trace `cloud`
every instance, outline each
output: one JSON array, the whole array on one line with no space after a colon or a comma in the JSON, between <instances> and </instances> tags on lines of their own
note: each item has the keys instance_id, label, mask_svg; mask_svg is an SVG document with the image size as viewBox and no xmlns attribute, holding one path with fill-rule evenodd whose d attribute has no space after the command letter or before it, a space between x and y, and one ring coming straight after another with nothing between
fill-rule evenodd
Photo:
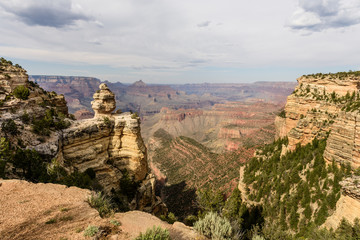
<instances>
[{"instance_id":1,"label":"cloud","mask_svg":"<svg viewBox=\"0 0 360 240\"><path fill-rule=\"evenodd\" d=\"M70 25L74 25L76 21L80 20L87 21L93 20L92 18L83 12L83 10L80 5L76 4L72 4L71 0L59 0L55 1L49 0L5 0L0 3L0 6L6 11L14 15L19 19L26 24L31 26L34 25L45 26L57 28L62 28Z\"/></svg>"},{"instance_id":2,"label":"cloud","mask_svg":"<svg viewBox=\"0 0 360 240\"><path fill-rule=\"evenodd\" d=\"M326 29L335 28L343 28L358 24L360 23L360 5L359 1L355 0L299 0L298 7L291 17L289 25L290 28L296 30L306 30L312 32L318 32L322 31Z\"/></svg>"},{"instance_id":3,"label":"cloud","mask_svg":"<svg viewBox=\"0 0 360 240\"><path fill-rule=\"evenodd\" d=\"M197 24L198 27L208 27L210 25L211 21L207 21Z\"/></svg>"}]
</instances>

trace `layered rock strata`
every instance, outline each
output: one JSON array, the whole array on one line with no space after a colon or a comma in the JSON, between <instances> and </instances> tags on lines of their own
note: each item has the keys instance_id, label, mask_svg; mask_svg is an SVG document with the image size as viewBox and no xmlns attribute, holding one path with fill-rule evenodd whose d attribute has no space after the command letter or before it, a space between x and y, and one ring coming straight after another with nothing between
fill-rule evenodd
<instances>
[{"instance_id":1,"label":"layered rock strata","mask_svg":"<svg viewBox=\"0 0 360 240\"><path fill-rule=\"evenodd\" d=\"M110 115L107 120L100 118L88 119L75 122L71 127L63 131L61 140L58 160L73 169L77 169L82 172L89 168L94 168L98 179L105 189L109 191L113 188L119 190L119 181L122 176L121 170L127 169L136 181L144 180L148 170L146 155L146 149L140 134L140 124L137 118L133 119L130 113L123 113L118 115Z\"/></svg>"},{"instance_id":2,"label":"layered rock strata","mask_svg":"<svg viewBox=\"0 0 360 240\"><path fill-rule=\"evenodd\" d=\"M93 96L94 100L91 103L93 111L94 109L95 114L95 118L96 118L109 115L111 112L115 110L116 106L115 96L109 89L105 83L99 85L100 90L97 91Z\"/></svg>"},{"instance_id":3,"label":"layered rock strata","mask_svg":"<svg viewBox=\"0 0 360 240\"><path fill-rule=\"evenodd\" d=\"M360 90L360 72L350 72L348 73L326 74L320 74L304 76L297 79L298 85L290 96L288 96L284 111L275 120L276 138L284 137L288 137L289 143L286 148L283 144L282 154L295 149L297 144L305 145L311 142L316 137L322 138L327 137L326 147L323 156L325 160L329 163L334 161L340 164L350 165L354 169L360 167ZM349 221L353 222L355 218L359 216L360 201L360 196L359 185L360 177L353 175L340 182L342 189L342 194L340 199L337 204L335 212L327 219L324 225L329 228L336 228L343 217Z\"/></svg>"},{"instance_id":4,"label":"layered rock strata","mask_svg":"<svg viewBox=\"0 0 360 240\"><path fill-rule=\"evenodd\" d=\"M330 162L334 160L339 163L350 163L354 169L360 166L360 144L358 120L360 116L359 111L359 99L360 77L355 75L349 74L345 77L335 74L304 76L297 79L299 84L288 98L284 110L286 115L276 117L275 121L276 133L276 138L288 136L289 144L287 150L294 150L297 144L305 145L310 142L316 137L324 137L328 134L327 146L323 157Z\"/></svg>"},{"instance_id":5,"label":"layered rock strata","mask_svg":"<svg viewBox=\"0 0 360 240\"><path fill-rule=\"evenodd\" d=\"M162 214L166 209L160 198L155 196L155 178L149 172L146 149L141 134L139 117L129 113L125 113L117 114L112 112L116 107L114 94L109 89L106 84L100 84L99 91L94 94L94 100L92 104L95 115L94 119L88 119L74 122L72 126L62 132L57 159L61 164L71 171L77 170L84 173L89 167L95 171L97 179L107 193L114 191L121 190L120 180L121 180L126 171L133 180L139 183L136 195L130 205L131 209L136 209L149 212L156 214Z\"/></svg>"},{"instance_id":6,"label":"layered rock strata","mask_svg":"<svg viewBox=\"0 0 360 240\"><path fill-rule=\"evenodd\" d=\"M16 124L18 133L13 136L0 131L0 137L7 137L9 142L20 148L34 149L47 159L54 159L49 167L56 166L63 166L68 173L76 171L83 172L90 168L94 170L98 181L103 187L105 192L109 193L113 190L117 191L121 189L120 182L124 174L128 174L131 180L137 182L139 187L136 193L135 200L131 204L130 208L156 213L163 213L167 209L155 194L155 178L149 173L146 148L143 142L140 131L140 120L137 116L130 113L117 114L112 112L115 108L115 96L105 84L101 84L99 90L94 95L93 105L96 118L79 121L73 121L68 118L68 109L63 95L58 95L54 92L48 92L42 89L36 84L27 80L26 71L5 61L5 63L1 63L0 79L1 83L0 94L4 100L0 100L0 124L11 120ZM53 126L45 135L39 135L33 129L35 121L43 121L44 115L53 112L66 119L70 126L57 132ZM14 89L21 84L29 90L28 99L19 99L14 96ZM11 173L11 163L9 163L6 171L7 177L14 178L19 177ZM27 114L28 119L25 124L24 118Z\"/></svg>"}]
</instances>

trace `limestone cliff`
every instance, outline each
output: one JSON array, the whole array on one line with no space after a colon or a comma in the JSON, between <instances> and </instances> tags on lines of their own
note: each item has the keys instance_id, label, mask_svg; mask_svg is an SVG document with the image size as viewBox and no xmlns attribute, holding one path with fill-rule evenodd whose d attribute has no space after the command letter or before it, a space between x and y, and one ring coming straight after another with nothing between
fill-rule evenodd
<instances>
[{"instance_id":1,"label":"limestone cliff","mask_svg":"<svg viewBox=\"0 0 360 240\"><path fill-rule=\"evenodd\" d=\"M124 170L133 178L135 182L139 182L140 186L135 197L130 206L133 209L137 209L155 213L159 213L165 209L160 200L155 195L155 178L149 173L146 148L143 142L140 131L140 119L135 114L127 113L116 114L112 113L116 106L115 100L115 96L105 84L101 84L98 91L94 95L94 100L92 104L95 115L94 119L88 119L74 122L71 127L63 131L59 143L59 150L57 156L57 161L71 171L77 170L83 172L90 168L94 170L98 181L107 193L114 191L118 191L122 189L120 182L124 174Z\"/></svg>"},{"instance_id":2,"label":"limestone cliff","mask_svg":"<svg viewBox=\"0 0 360 240\"><path fill-rule=\"evenodd\" d=\"M75 173L93 172L97 182L107 194L122 190L121 180L128 175L128 180L136 183L134 199L128 199L130 208L156 213L163 213L167 209L155 194L155 179L148 169L146 148L143 142L140 131L140 119L136 114L126 113L112 113L115 108L115 96L105 84L101 84L99 89L94 95L94 100L92 104L95 114L95 118L78 121L74 121L69 118L67 106L63 95L58 95L54 92L47 92L34 83L28 81L26 71L1 58L1 66L0 79L1 83L0 94L0 124L1 128L0 135L0 177L26 179L32 181L59 182ZM20 93L16 93L18 85L22 89Z\"/></svg>"},{"instance_id":3,"label":"limestone cliff","mask_svg":"<svg viewBox=\"0 0 360 240\"><path fill-rule=\"evenodd\" d=\"M358 123L360 102L359 94L360 82L360 77L357 71L348 73L328 74L320 74L304 76L297 79L298 85L290 96L288 96L286 105L284 109L285 115L275 118L276 134L277 138L287 136L289 140L288 150L293 150L298 143L304 145L312 141L316 137L324 137L329 133L326 150L323 157L330 162L334 160L339 163L349 163L355 168L360 166L360 159L359 152L360 148L358 135L359 131Z\"/></svg>"},{"instance_id":4,"label":"limestone cliff","mask_svg":"<svg viewBox=\"0 0 360 240\"><path fill-rule=\"evenodd\" d=\"M354 170L360 167L360 127L359 123L360 111L360 72L343 72L334 74L316 74L304 76L297 79L298 85L290 96L288 96L284 110L275 120L276 138L288 137L288 144L286 148L283 144L282 156L285 152L294 150L298 144L303 146L312 142L315 137L319 139L327 138L323 157L328 164L334 161L340 165L350 167L346 179L340 182L342 193L341 197L337 204L337 209L327 220L324 226L331 227L336 227L343 216L353 223L354 218L359 216L358 210L360 206L359 199L358 183L359 179L356 175ZM349 214L350 209L348 205L355 206L353 212Z\"/></svg>"}]
</instances>

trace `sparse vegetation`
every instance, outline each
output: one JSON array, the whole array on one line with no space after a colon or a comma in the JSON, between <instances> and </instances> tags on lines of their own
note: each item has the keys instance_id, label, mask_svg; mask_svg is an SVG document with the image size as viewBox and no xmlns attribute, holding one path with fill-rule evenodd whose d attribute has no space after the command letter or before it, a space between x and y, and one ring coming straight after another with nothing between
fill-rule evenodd
<instances>
[{"instance_id":1,"label":"sparse vegetation","mask_svg":"<svg viewBox=\"0 0 360 240\"><path fill-rule=\"evenodd\" d=\"M360 75L360 71L355 71L349 70L348 72L344 72L330 73L325 74L323 73L319 73L313 74L303 75L303 77L308 78L314 78L321 79L328 78L333 79L335 78L342 79L350 77L359 77Z\"/></svg>"},{"instance_id":2,"label":"sparse vegetation","mask_svg":"<svg viewBox=\"0 0 360 240\"><path fill-rule=\"evenodd\" d=\"M147 229L145 233L140 233L140 235L139 236L134 239L136 240L171 240L169 232L167 229L163 229L160 227L155 227L155 226L151 229Z\"/></svg>"},{"instance_id":3,"label":"sparse vegetation","mask_svg":"<svg viewBox=\"0 0 360 240\"><path fill-rule=\"evenodd\" d=\"M60 130L68 128L71 124L68 120L66 120L64 115L62 113L58 113L54 108L50 108L45 111L45 116L39 119L33 119L32 124L32 128L33 132L39 135L45 136L49 136L51 132L51 130Z\"/></svg>"},{"instance_id":4,"label":"sparse vegetation","mask_svg":"<svg viewBox=\"0 0 360 240\"><path fill-rule=\"evenodd\" d=\"M160 219L169 223L170 224L172 224L178 220L176 216L173 214L175 213L169 212L167 216L163 215L160 216Z\"/></svg>"},{"instance_id":5,"label":"sparse vegetation","mask_svg":"<svg viewBox=\"0 0 360 240\"><path fill-rule=\"evenodd\" d=\"M2 123L1 127L2 127L1 129L5 134L16 135L19 133L18 128L16 124L13 119L10 119L6 120L6 121Z\"/></svg>"},{"instance_id":6,"label":"sparse vegetation","mask_svg":"<svg viewBox=\"0 0 360 240\"><path fill-rule=\"evenodd\" d=\"M220 240L231 239L232 235L232 228L230 222L225 218L223 218L218 214L214 212L209 212L202 218L194 224L194 229L203 235L209 238L216 240Z\"/></svg>"},{"instance_id":7,"label":"sparse vegetation","mask_svg":"<svg viewBox=\"0 0 360 240\"><path fill-rule=\"evenodd\" d=\"M278 115L278 116L282 118L286 118L286 113L284 108Z\"/></svg>"},{"instance_id":8,"label":"sparse vegetation","mask_svg":"<svg viewBox=\"0 0 360 240\"><path fill-rule=\"evenodd\" d=\"M287 139L281 139L267 146L260 151L261 154L251 160L247 165L245 170L244 181L253 191L249 191L249 199L263 204L264 208L264 216L267 221L271 221L278 224L283 232L291 230L297 233L297 236L303 236L310 232L316 226L322 225L329 214L335 209L336 203L340 196L340 187L339 183L345 174L345 165L339 169L335 163L327 167L323 158L323 154L326 144L326 139L319 140L315 138L312 143L305 146L297 146L293 152L289 152L284 156L280 156L281 150L281 146L287 144ZM265 228L271 227L268 223ZM264 231L274 232L266 229Z\"/></svg>"},{"instance_id":9,"label":"sparse vegetation","mask_svg":"<svg viewBox=\"0 0 360 240\"><path fill-rule=\"evenodd\" d=\"M87 200L90 206L96 209L101 217L107 217L111 216L114 212L115 210L112 204L110 199L102 193L100 192L96 193L92 193L90 197Z\"/></svg>"},{"instance_id":10,"label":"sparse vegetation","mask_svg":"<svg viewBox=\"0 0 360 240\"><path fill-rule=\"evenodd\" d=\"M28 111L24 111L24 112L20 117L21 120L24 124L28 124L30 121L30 117L28 113L26 112Z\"/></svg>"},{"instance_id":11,"label":"sparse vegetation","mask_svg":"<svg viewBox=\"0 0 360 240\"><path fill-rule=\"evenodd\" d=\"M103 122L105 125L106 126L109 128L110 128L112 124L110 119L107 117L103 117Z\"/></svg>"},{"instance_id":12,"label":"sparse vegetation","mask_svg":"<svg viewBox=\"0 0 360 240\"><path fill-rule=\"evenodd\" d=\"M136 119L140 117L139 116L137 112L136 112L132 114L131 117L132 119Z\"/></svg>"},{"instance_id":13,"label":"sparse vegetation","mask_svg":"<svg viewBox=\"0 0 360 240\"><path fill-rule=\"evenodd\" d=\"M51 219L45 222L45 224L53 224L57 222L58 221L54 218Z\"/></svg>"},{"instance_id":14,"label":"sparse vegetation","mask_svg":"<svg viewBox=\"0 0 360 240\"><path fill-rule=\"evenodd\" d=\"M120 222L114 219L112 219L110 220L110 224L111 224L115 226L119 226L122 224Z\"/></svg>"},{"instance_id":15,"label":"sparse vegetation","mask_svg":"<svg viewBox=\"0 0 360 240\"><path fill-rule=\"evenodd\" d=\"M87 237L92 237L96 235L96 233L100 232L99 231L99 227L91 225L87 225L89 226L84 230L84 236Z\"/></svg>"},{"instance_id":16,"label":"sparse vegetation","mask_svg":"<svg viewBox=\"0 0 360 240\"><path fill-rule=\"evenodd\" d=\"M28 99L29 95L30 95L30 93L29 89L25 86L23 85L19 85L21 86L17 86L14 90L13 93L16 98L24 100Z\"/></svg>"}]
</instances>

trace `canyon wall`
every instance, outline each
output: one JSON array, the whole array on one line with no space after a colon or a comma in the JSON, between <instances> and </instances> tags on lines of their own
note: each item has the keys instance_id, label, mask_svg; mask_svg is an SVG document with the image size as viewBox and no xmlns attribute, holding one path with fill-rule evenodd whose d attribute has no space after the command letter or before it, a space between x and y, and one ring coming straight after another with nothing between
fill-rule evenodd
<instances>
[{"instance_id":1,"label":"canyon wall","mask_svg":"<svg viewBox=\"0 0 360 240\"><path fill-rule=\"evenodd\" d=\"M335 161L339 163L350 163L353 168L360 167L360 157L359 126L358 126L360 103L359 93L360 83L360 76L350 72L351 73L326 74L322 74L303 76L297 79L298 85L290 96L288 96L283 115L275 118L276 138L287 136L289 140L288 150L294 150L297 144L305 145L310 142L316 137L324 137L328 134L327 146L323 157L329 162Z\"/></svg>"},{"instance_id":2,"label":"canyon wall","mask_svg":"<svg viewBox=\"0 0 360 240\"><path fill-rule=\"evenodd\" d=\"M58 95L54 92L48 92L41 88L34 82L28 81L26 71L17 66L13 66L11 62L4 60L1 64L0 79L1 83L0 94L1 98L0 113L0 124L2 128L0 132L1 141L9 142L14 152L34 149L46 166L45 171L57 171L53 169L63 168L69 174L76 172L83 173L88 169L92 169L98 182L107 194L122 190L121 180L126 176L128 181L136 182L136 193L134 199L129 199L131 209L136 209L160 214L166 212L166 208L155 194L155 177L149 172L146 148L141 136L140 119L136 114L126 113L112 113L115 108L115 96L105 84L101 84L99 90L95 91L94 98L91 104L95 113L95 118L77 121L69 118L66 102L63 95ZM15 167L11 161L4 161L0 159L2 174L9 178L23 178L22 169ZM28 93L24 98L15 97L14 88L22 84ZM12 127L7 129L3 127L8 125ZM62 176L59 171L58 176Z\"/></svg>"},{"instance_id":3,"label":"canyon wall","mask_svg":"<svg viewBox=\"0 0 360 240\"><path fill-rule=\"evenodd\" d=\"M163 108L159 114L152 117L144 117L143 124L146 129L143 133L146 143L158 129L163 129L174 137L183 136L190 137L210 148L212 151L221 152L225 150L237 150L243 147L252 147L273 141L274 132L273 121L281 106L260 101L253 102L228 102L220 104L215 104L211 109L180 109L174 110L167 108Z\"/></svg>"},{"instance_id":4,"label":"canyon wall","mask_svg":"<svg viewBox=\"0 0 360 240\"><path fill-rule=\"evenodd\" d=\"M313 141L315 137L320 139L327 137L326 146L323 156L327 163L331 164L334 160L337 163L351 166L353 171L347 174L346 178L339 183L341 186L341 196L336 206L336 210L329 216L323 226L335 229L339 224L342 218L346 218L349 222L354 222L354 219L359 216L360 202L360 194L358 190L358 184L359 178L354 171L360 167L360 98L359 94L360 84L360 72L350 72L346 73L326 74L319 74L303 76L297 79L298 85L290 96L289 95L283 112L275 118L276 138L288 137L289 143L285 150L283 145L282 154L288 151L294 150L298 144L305 145Z\"/></svg>"}]
</instances>

